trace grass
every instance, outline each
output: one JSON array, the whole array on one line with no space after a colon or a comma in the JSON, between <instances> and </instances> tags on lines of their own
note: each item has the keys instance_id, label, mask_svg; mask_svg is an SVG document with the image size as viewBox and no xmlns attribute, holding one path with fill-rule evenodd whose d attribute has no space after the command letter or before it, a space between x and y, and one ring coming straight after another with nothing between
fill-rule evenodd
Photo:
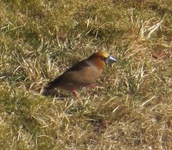
<instances>
[{"instance_id":1,"label":"grass","mask_svg":"<svg viewBox=\"0 0 172 150\"><path fill-rule=\"evenodd\" d=\"M160 0L107 1L103 0L81 2L77 0L72 1L36 0L24 1L16 0L12 1L7 0L0 1L0 27L1 29L0 36L0 145L2 150L25 149L30 150L39 149L43 150L54 149L96 149L162 149L168 150L172 149L172 106L171 102L172 98L172 45L171 41L172 31L172 9L171 2L167 0L164 1ZM39 93L48 81L52 80L78 61L83 59L98 50L108 51L117 57L118 62L111 66L107 66L98 82L100 87L89 90L81 89L79 99L65 91L56 90L56 92L65 96L64 98L58 97L44 97Z\"/></svg>"}]
</instances>

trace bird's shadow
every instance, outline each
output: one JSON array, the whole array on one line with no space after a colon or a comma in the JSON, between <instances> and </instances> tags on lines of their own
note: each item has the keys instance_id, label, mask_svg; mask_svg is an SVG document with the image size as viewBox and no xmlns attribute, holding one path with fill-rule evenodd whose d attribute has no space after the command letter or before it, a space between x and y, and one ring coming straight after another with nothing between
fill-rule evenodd
<instances>
[{"instance_id":1,"label":"bird's shadow","mask_svg":"<svg viewBox=\"0 0 172 150\"><path fill-rule=\"evenodd\" d=\"M42 95L46 97L54 98L59 100L63 100L67 98L69 98L69 94L64 93L57 91L59 90L53 89L55 90L47 91L40 92L41 94Z\"/></svg>"},{"instance_id":2,"label":"bird's shadow","mask_svg":"<svg viewBox=\"0 0 172 150\"><path fill-rule=\"evenodd\" d=\"M72 97L82 98L80 96L80 94L78 97L73 95L74 94L72 94L68 92L66 92L62 90L56 89L50 90L46 90L42 89L41 91L40 89L40 94L46 97L55 98L53 99L62 100ZM101 86L97 83L95 83L88 86L82 88L85 89L85 92L90 94L90 95L94 94L99 95L99 93L102 88L102 86Z\"/></svg>"}]
</instances>

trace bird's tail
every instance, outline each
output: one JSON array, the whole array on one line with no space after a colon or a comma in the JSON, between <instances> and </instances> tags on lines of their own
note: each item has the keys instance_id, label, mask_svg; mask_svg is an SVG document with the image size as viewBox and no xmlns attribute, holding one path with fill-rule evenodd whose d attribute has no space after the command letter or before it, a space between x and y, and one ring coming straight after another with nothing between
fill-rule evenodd
<instances>
[{"instance_id":1,"label":"bird's tail","mask_svg":"<svg viewBox=\"0 0 172 150\"><path fill-rule=\"evenodd\" d=\"M44 88L43 93L43 95L46 95L44 96L49 95L49 91L59 86L59 84L61 80L62 76L59 76L59 77L48 83L47 84Z\"/></svg>"}]
</instances>

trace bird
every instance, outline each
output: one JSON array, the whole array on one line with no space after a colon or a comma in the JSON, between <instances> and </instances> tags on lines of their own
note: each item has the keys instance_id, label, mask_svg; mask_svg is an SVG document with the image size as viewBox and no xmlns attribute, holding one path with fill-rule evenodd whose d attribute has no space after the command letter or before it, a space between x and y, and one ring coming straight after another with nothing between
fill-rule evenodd
<instances>
[{"instance_id":1,"label":"bird","mask_svg":"<svg viewBox=\"0 0 172 150\"><path fill-rule=\"evenodd\" d=\"M55 88L58 88L66 90L71 92L77 97L79 96L77 90L81 89L82 87L86 87L94 85L96 81L100 76L102 72L102 71L106 64L108 65L113 63L117 61L117 59L113 56L103 51L99 51L94 53L86 59L83 60L77 63L73 66L67 70L62 74L53 80L47 83L45 87L44 88L43 94L46 95L51 90Z\"/></svg>"}]
</instances>

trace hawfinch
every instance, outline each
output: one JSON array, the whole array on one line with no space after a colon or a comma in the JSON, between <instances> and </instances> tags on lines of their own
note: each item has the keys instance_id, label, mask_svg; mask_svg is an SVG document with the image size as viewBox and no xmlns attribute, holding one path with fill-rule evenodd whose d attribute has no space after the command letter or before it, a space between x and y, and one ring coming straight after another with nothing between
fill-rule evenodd
<instances>
[{"instance_id":1,"label":"hawfinch","mask_svg":"<svg viewBox=\"0 0 172 150\"><path fill-rule=\"evenodd\" d=\"M83 87L89 86L94 84L95 82L99 77L102 72L102 70L106 64L111 64L117 61L114 57L105 52L96 52L86 59L79 62L70 68L65 72L61 75L52 81L47 84L44 89L44 96L50 90L54 88L59 88L64 89L70 91L76 96L78 96L77 91L75 91Z\"/></svg>"}]
</instances>

